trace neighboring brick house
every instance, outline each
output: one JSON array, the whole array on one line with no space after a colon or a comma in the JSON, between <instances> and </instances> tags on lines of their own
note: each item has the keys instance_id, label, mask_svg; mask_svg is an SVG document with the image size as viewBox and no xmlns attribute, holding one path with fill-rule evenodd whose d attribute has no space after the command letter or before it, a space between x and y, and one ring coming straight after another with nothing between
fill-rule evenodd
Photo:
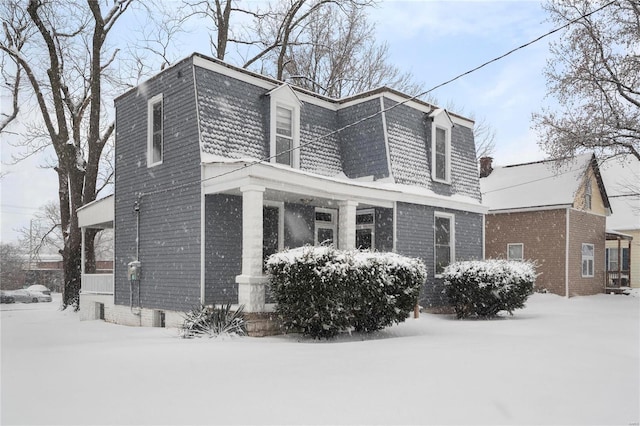
<instances>
[{"instance_id":1,"label":"neighboring brick house","mask_svg":"<svg viewBox=\"0 0 640 426\"><path fill-rule=\"evenodd\" d=\"M606 263L608 278L606 282L608 291L615 291L622 287L640 288L640 160L631 155L627 155L622 158L613 158L600 163L603 179L606 185L613 212L607 219Z\"/></svg>"},{"instance_id":2,"label":"neighboring brick house","mask_svg":"<svg viewBox=\"0 0 640 426\"><path fill-rule=\"evenodd\" d=\"M490 208L485 218L485 258L527 259L536 262L539 275L535 286L563 296L588 295L603 292L605 279L605 221L611 210L606 190L594 155L581 155L560 165L553 161L545 161L492 168L490 158L481 159L481 190L484 204Z\"/></svg>"},{"instance_id":3,"label":"neighboring brick house","mask_svg":"<svg viewBox=\"0 0 640 426\"><path fill-rule=\"evenodd\" d=\"M126 324L177 323L183 318L178 314L200 304L224 303L243 304L254 317L272 310L262 266L266 256L279 250L329 241L341 248L368 248L422 258L428 267L428 278L422 291L421 304L429 308L443 305L442 282L436 275L451 261L482 258L483 219L486 208L481 204L472 121L386 87L336 101L195 53L116 99L115 186L115 257L112 306L90 296L83 281L83 294L91 315ZM103 218L91 219L100 202L78 211L83 228L99 226ZM127 265L133 260L141 261L141 273L132 283L127 276Z\"/></svg>"}]
</instances>

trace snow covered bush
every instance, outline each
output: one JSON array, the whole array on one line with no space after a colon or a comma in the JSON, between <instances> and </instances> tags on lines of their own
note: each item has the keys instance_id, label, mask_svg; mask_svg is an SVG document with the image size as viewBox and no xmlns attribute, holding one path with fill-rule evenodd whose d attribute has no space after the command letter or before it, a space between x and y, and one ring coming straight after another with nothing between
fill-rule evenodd
<instances>
[{"instance_id":1,"label":"snow covered bush","mask_svg":"<svg viewBox=\"0 0 640 426\"><path fill-rule=\"evenodd\" d=\"M495 317L498 312L503 310L512 314L513 310L523 308L528 297L532 294L536 275L534 265L529 262L498 260L487 260L485 261L473 261L457 262L446 267L443 273L445 288L444 292L459 318L464 318L476 315L480 317Z\"/></svg>"},{"instance_id":2,"label":"snow covered bush","mask_svg":"<svg viewBox=\"0 0 640 426\"><path fill-rule=\"evenodd\" d=\"M420 260L408 258L392 253L379 253L354 250L344 251L329 247L312 247L308 246L273 254L267 261L271 293L276 302L276 310L286 331L295 330L316 338L331 338L343 331L351 330L371 332L405 320L417 302L420 288L426 277L426 269Z\"/></svg>"},{"instance_id":3,"label":"snow covered bush","mask_svg":"<svg viewBox=\"0 0 640 426\"><path fill-rule=\"evenodd\" d=\"M231 311L231 305L227 304L219 307L201 305L193 309L189 312L185 314L185 318L181 330L181 337L185 338L204 337L216 337L222 335L246 335L246 323L244 317L243 306L241 306L235 311Z\"/></svg>"}]
</instances>

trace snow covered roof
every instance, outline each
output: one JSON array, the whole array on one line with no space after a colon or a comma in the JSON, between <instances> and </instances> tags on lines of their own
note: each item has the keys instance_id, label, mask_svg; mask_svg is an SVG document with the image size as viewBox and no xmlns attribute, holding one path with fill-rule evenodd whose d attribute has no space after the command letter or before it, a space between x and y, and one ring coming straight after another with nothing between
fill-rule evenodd
<instances>
[{"instance_id":1,"label":"snow covered roof","mask_svg":"<svg viewBox=\"0 0 640 426\"><path fill-rule=\"evenodd\" d=\"M584 154L576 157L559 166L554 160L550 160L500 167L495 167L489 176L480 179L480 184L483 203L489 207L490 211L535 208L556 207L568 207L572 206L583 177L593 158L593 154Z\"/></svg>"},{"instance_id":2,"label":"snow covered roof","mask_svg":"<svg viewBox=\"0 0 640 426\"><path fill-rule=\"evenodd\" d=\"M609 194L610 200L612 206L613 214L607 218L607 230L635 230L640 229L640 161L631 155L620 158L607 159L600 164L601 173Z\"/></svg>"}]
</instances>

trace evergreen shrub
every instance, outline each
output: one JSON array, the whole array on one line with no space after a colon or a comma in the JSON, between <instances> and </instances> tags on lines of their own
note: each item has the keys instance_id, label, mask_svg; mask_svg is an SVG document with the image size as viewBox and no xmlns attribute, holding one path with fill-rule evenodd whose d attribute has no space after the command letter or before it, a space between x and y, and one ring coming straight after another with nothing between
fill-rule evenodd
<instances>
[{"instance_id":1,"label":"evergreen shrub","mask_svg":"<svg viewBox=\"0 0 640 426\"><path fill-rule=\"evenodd\" d=\"M276 302L276 311L286 331L298 331L317 339L334 337L340 332L352 330L366 332L372 332L405 320L417 302L420 289L426 278L426 269L421 261L391 253L381 253L353 250L348 251L338 250L332 247L313 247L308 246L271 255L267 262L267 270L270 276L270 291Z\"/></svg>"},{"instance_id":2,"label":"evergreen shrub","mask_svg":"<svg viewBox=\"0 0 640 426\"><path fill-rule=\"evenodd\" d=\"M528 262L500 260L486 260L484 261L467 261L454 263L446 267L443 273L445 287L444 291L458 318L464 318L472 316L487 318L494 317L501 311L506 311L512 315L514 310L523 308L528 297L533 293L536 274L534 264Z\"/></svg>"}]
</instances>

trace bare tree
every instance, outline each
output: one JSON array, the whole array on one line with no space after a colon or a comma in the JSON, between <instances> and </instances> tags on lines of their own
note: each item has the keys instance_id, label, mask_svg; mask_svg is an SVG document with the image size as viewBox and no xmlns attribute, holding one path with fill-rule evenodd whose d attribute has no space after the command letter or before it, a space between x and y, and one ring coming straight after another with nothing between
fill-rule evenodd
<instances>
[{"instance_id":1,"label":"bare tree","mask_svg":"<svg viewBox=\"0 0 640 426\"><path fill-rule=\"evenodd\" d=\"M389 61L387 43L378 44L375 38L375 26L368 21L364 9L358 4L343 5L331 4L316 12L312 20L300 30L294 43L288 45L284 59L283 77L295 83L296 85L333 98L345 97L378 87L388 86L412 95L423 91L422 86L415 83L410 73L403 73ZM272 67L277 70L279 57L271 54Z\"/></svg>"},{"instance_id":2,"label":"bare tree","mask_svg":"<svg viewBox=\"0 0 640 426\"><path fill-rule=\"evenodd\" d=\"M32 137L25 141L26 152L34 152L49 146L53 147L59 188L60 222L64 244L62 251L64 270L63 305L78 307L80 283L81 235L78 225L76 209L94 200L100 188L99 177L103 150L114 130L113 123L107 125L102 96L103 79L119 51L106 45L107 37L133 0L119 0L107 1L86 0L85 5L75 1L30 0L27 4L19 0L6 0L1 4L3 32L0 37L0 50L3 54L3 64L11 65L15 72L11 87L14 96L13 111L7 115L3 129L19 115L19 106L29 99L34 101L44 129L38 137ZM86 234L87 258L92 262L94 254L93 245L95 232L91 231Z\"/></svg>"},{"instance_id":3,"label":"bare tree","mask_svg":"<svg viewBox=\"0 0 640 426\"><path fill-rule=\"evenodd\" d=\"M547 109L533 116L534 127L539 133L539 144L553 159L573 156L577 152L592 151L602 158L628 153L640 159L640 20L640 3L636 0L617 0L591 16L579 18L606 4L606 1L576 0L561 0L547 2L545 6L551 21L559 25L578 19L576 23L567 27L561 37L551 45L551 58L546 69L549 95L557 100L561 107L559 112Z\"/></svg>"}]
</instances>

